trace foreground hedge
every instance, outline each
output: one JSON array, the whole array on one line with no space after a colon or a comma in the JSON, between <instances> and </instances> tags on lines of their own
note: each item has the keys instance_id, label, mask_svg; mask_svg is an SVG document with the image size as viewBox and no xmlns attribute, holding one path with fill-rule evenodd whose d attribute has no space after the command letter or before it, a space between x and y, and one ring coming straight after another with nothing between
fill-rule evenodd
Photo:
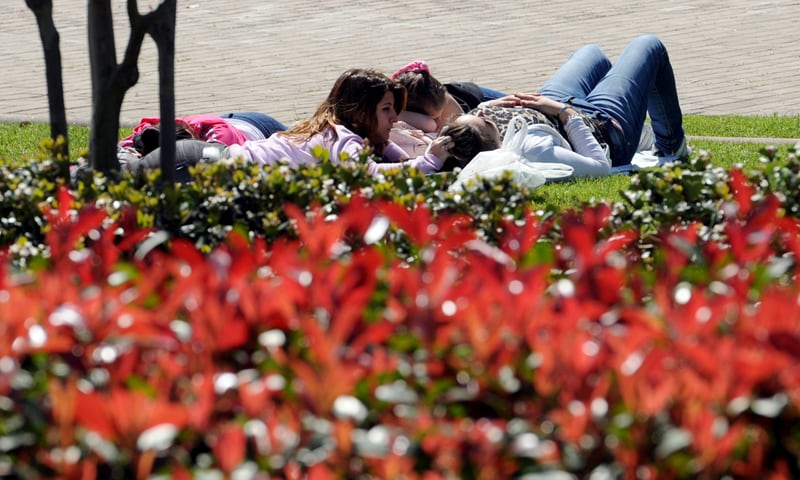
<instances>
[{"instance_id":1,"label":"foreground hedge","mask_svg":"<svg viewBox=\"0 0 800 480\"><path fill-rule=\"evenodd\" d=\"M526 210L533 205L545 220L560 216L561 212L547 203L547 197L517 187L507 179L480 183L457 195L446 192L453 175L424 175L410 171L391 173L377 179L367 173L362 159L347 168L335 167L325 160L325 152L320 151L321 163L296 170L283 167L265 168L257 165L227 164L204 165L195 172L196 181L174 190L162 189L157 172L149 176L127 176L111 179L98 175L81 176L70 186L78 208L84 205L98 205L115 220L127 206L136 207L137 215L131 221L139 227L159 229L189 241L205 253L210 252L234 230L244 233L250 240L261 238L269 242L294 233L282 207L287 202L305 209L317 204L327 214L334 214L355 195L378 200L387 200L409 207L421 203L429 209L433 217L443 214L468 214L484 240L494 245L502 237L504 223L524 216ZM625 202L613 205L607 233L632 226L642 231L644 249L654 233L674 225L702 224L701 237L726 240L720 236L726 209L734 195L729 186L729 172L713 165L710 154L702 152L689 161L666 168L641 171L633 175L631 185L623 195ZM7 245L23 269L47 252L44 237L48 226L40 206L53 204L59 184L62 165L46 159L23 169L0 168L0 248ZM765 168L755 172L742 172L753 187L755 197L774 194L780 198L786 215L800 217L800 167L795 148L788 149L785 158L775 158L775 151L764 149ZM391 245L403 255L404 244L394 241ZM557 242L559 231L548 231Z\"/></svg>"},{"instance_id":2,"label":"foreground hedge","mask_svg":"<svg viewBox=\"0 0 800 480\"><path fill-rule=\"evenodd\" d=\"M800 251L800 224L789 202L734 170L723 183L702 184L696 195L718 194L713 222L661 222L640 228L610 206L598 205L556 216L525 211L490 219L437 208L438 201L415 196L390 202L369 188L336 204L284 205L261 221L286 233L269 239L244 228L227 231L216 245L141 227L143 211L93 206L63 190L42 217L47 258L24 269L6 259L0 280L0 473L27 478L145 478L151 475L251 478L538 478L541 474L633 478L797 478L800 474L800 293L796 260ZM339 186L320 184L314 194L332 194ZM219 188L219 206L234 194ZM649 215L659 216L658 208L647 202Z\"/></svg>"}]
</instances>

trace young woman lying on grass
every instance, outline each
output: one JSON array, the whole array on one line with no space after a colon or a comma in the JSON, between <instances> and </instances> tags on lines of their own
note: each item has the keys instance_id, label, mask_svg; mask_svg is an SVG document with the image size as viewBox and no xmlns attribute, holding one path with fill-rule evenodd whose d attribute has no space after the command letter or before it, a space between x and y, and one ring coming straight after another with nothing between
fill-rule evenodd
<instances>
[{"instance_id":1,"label":"young woman lying on grass","mask_svg":"<svg viewBox=\"0 0 800 480\"><path fill-rule=\"evenodd\" d=\"M401 148L390 140L390 132L406 102L406 89L379 72L367 69L352 69L345 72L338 78L325 101L321 103L312 117L265 139L248 141L241 144L227 145L193 139L179 141L176 163L179 181L191 180L187 169L202 160L212 161L224 158L242 158L246 161L264 164L271 164L283 161L290 165L299 165L318 161L313 152L315 148L321 147L330 152L330 161L337 162L346 157L356 159L367 150L381 157L382 161L369 161L368 170L374 173L396 168L417 168L426 173L438 172L449 155L446 146L452 140L445 136L436 139L425 152L412 158ZM155 168L160 166L160 151L157 149L127 167L133 171Z\"/></svg>"}]
</instances>

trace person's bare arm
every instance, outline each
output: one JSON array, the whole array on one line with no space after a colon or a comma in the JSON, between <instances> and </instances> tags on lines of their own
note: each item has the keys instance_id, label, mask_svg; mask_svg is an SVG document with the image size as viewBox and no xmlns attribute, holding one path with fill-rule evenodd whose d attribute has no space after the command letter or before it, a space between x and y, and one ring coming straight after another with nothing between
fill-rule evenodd
<instances>
[{"instance_id":1,"label":"person's bare arm","mask_svg":"<svg viewBox=\"0 0 800 480\"><path fill-rule=\"evenodd\" d=\"M398 115L398 119L424 132L432 132L437 131L437 122L430 116L420 113L407 111L403 111Z\"/></svg>"},{"instance_id":2,"label":"person's bare arm","mask_svg":"<svg viewBox=\"0 0 800 480\"><path fill-rule=\"evenodd\" d=\"M453 96L447 93L444 107L441 116L436 121L436 132L440 132L442 127L459 116L465 113L459 104Z\"/></svg>"}]
</instances>

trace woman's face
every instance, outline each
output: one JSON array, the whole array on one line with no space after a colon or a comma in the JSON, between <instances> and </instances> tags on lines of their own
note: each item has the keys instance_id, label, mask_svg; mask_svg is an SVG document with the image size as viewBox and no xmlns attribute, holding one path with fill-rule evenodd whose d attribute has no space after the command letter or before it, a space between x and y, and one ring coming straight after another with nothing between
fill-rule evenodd
<instances>
[{"instance_id":1,"label":"woman's face","mask_svg":"<svg viewBox=\"0 0 800 480\"><path fill-rule=\"evenodd\" d=\"M436 122L437 126L443 124L442 120L442 116L444 111L444 107L440 107L436 108L428 108L426 114L430 117Z\"/></svg>"},{"instance_id":2,"label":"woman's face","mask_svg":"<svg viewBox=\"0 0 800 480\"><path fill-rule=\"evenodd\" d=\"M395 110L394 101L394 95L390 92L386 92L381 100L377 105L376 116L377 121L375 127L372 132L372 138L369 139L373 144L380 145L386 144L389 140L389 136L393 125L397 120L398 116Z\"/></svg>"},{"instance_id":3,"label":"woman's face","mask_svg":"<svg viewBox=\"0 0 800 480\"><path fill-rule=\"evenodd\" d=\"M483 135L494 140L498 147L502 144L502 139L498 128L496 124L484 116L482 112L479 111L476 115L468 114L462 115L453 122L463 123L469 125Z\"/></svg>"}]
</instances>

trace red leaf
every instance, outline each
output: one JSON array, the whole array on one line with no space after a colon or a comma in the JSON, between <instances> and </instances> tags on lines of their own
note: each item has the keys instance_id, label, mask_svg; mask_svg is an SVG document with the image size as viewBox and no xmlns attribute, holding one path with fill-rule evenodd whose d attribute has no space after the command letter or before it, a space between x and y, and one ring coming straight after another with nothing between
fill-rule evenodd
<instances>
[{"instance_id":1,"label":"red leaf","mask_svg":"<svg viewBox=\"0 0 800 480\"><path fill-rule=\"evenodd\" d=\"M117 439L119 434L111 417L106 400L96 392L82 395L76 407L75 414L78 422L88 429L97 433L104 438L108 440L113 441Z\"/></svg>"},{"instance_id":2,"label":"red leaf","mask_svg":"<svg viewBox=\"0 0 800 480\"><path fill-rule=\"evenodd\" d=\"M753 189L746 180L746 178L741 169L735 168L729 172L730 178L730 185L734 198L739 206L739 211L740 215L745 216L749 214L752 203Z\"/></svg>"},{"instance_id":3,"label":"red leaf","mask_svg":"<svg viewBox=\"0 0 800 480\"><path fill-rule=\"evenodd\" d=\"M120 388L115 388L108 395L95 392L80 395L75 414L78 422L87 428L96 432L108 440L117 442L130 448L135 448L138 437L146 430L154 426L164 424L171 424L178 428L184 427L188 419L185 408L181 405L173 404L165 400L157 398L151 398L141 392L124 390Z\"/></svg>"},{"instance_id":4,"label":"red leaf","mask_svg":"<svg viewBox=\"0 0 800 480\"><path fill-rule=\"evenodd\" d=\"M318 463L310 467L308 473L308 480L333 480L339 477L333 474L333 473L328 466L323 463Z\"/></svg>"},{"instance_id":5,"label":"red leaf","mask_svg":"<svg viewBox=\"0 0 800 480\"><path fill-rule=\"evenodd\" d=\"M500 245L502 250L517 262L528 252L534 247L543 233L543 229L536 214L527 210L522 220L504 222L503 228L505 232L501 240Z\"/></svg>"},{"instance_id":6,"label":"red leaf","mask_svg":"<svg viewBox=\"0 0 800 480\"><path fill-rule=\"evenodd\" d=\"M380 211L393 223L406 233L413 242L419 245L426 244L431 236L427 233L431 219L426 209L418 209L410 210L404 206L393 202L386 202L379 205Z\"/></svg>"},{"instance_id":7,"label":"red leaf","mask_svg":"<svg viewBox=\"0 0 800 480\"><path fill-rule=\"evenodd\" d=\"M234 424L227 424L221 428L221 432L217 434L212 442L212 450L220 467L225 473L229 474L239 466L244 461L246 450L246 437L241 427Z\"/></svg>"}]
</instances>

